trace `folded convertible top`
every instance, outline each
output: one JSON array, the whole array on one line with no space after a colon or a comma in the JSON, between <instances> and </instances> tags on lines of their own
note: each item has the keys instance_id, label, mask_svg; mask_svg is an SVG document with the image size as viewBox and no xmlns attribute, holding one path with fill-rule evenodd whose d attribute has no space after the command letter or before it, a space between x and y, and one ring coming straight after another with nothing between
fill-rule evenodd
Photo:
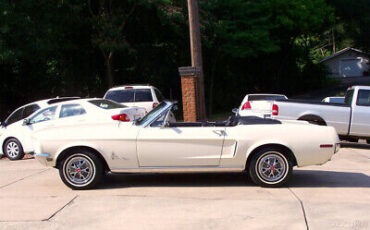
<instances>
[{"instance_id":1,"label":"folded convertible top","mask_svg":"<svg viewBox=\"0 0 370 230\"><path fill-rule=\"evenodd\" d=\"M236 125L255 125L262 124L260 125L271 124L282 124L282 122L278 120L272 119L268 119L262 118L255 116L248 116L246 117L236 117L235 120Z\"/></svg>"}]
</instances>

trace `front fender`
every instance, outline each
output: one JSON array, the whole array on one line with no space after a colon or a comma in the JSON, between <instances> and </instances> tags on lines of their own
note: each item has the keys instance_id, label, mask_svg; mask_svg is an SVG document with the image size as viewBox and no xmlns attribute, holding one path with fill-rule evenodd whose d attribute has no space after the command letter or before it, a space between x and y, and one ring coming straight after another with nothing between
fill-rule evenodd
<instances>
[{"instance_id":1,"label":"front fender","mask_svg":"<svg viewBox=\"0 0 370 230\"><path fill-rule=\"evenodd\" d=\"M58 159L61 154L66 150L75 147L85 147L93 149L100 153L105 159L105 156L103 155L101 150L98 145L89 142L79 141L77 142L73 142L63 145L56 150L55 152L56 152L53 157L53 165L51 166L55 167Z\"/></svg>"}]
</instances>

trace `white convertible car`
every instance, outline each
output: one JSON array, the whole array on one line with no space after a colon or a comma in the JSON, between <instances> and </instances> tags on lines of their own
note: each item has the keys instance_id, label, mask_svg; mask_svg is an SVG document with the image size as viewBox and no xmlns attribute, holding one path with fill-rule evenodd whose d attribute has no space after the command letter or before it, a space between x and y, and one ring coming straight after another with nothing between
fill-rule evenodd
<instances>
[{"instance_id":1,"label":"white convertible car","mask_svg":"<svg viewBox=\"0 0 370 230\"><path fill-rule=\"evenodd\" d=\"M274 187L283 185L291 175L293 166L302 166L322 164L328 161L339 148L339 141L335 128L319 126L297 121L283 122L255 117L231 117L225 122L172 122L170 118L171 111L177 107L173 102L164 101L144 117L136 122L122 122L110 125L73 125L69 127L47 129L34 133L36 157L38 161L45 165L58 168L63 182L73 189L86 189L94 187L101 179L105 172L119 173L138 172L190 172L247 171L253 182L261 186Z\"/></svg>"}]
</instances>

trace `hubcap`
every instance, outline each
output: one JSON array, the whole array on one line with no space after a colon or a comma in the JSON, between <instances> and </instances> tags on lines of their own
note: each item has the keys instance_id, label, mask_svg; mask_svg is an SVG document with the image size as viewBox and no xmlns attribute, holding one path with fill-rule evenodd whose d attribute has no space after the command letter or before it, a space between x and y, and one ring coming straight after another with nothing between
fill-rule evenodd
<instances>
[{"instance_id":1,"label":"hubcap","mask_svg":"<svg viewBox=\"0 0 370 230\"><path fill-rule=\"evenodd\" d=\"M64 170L64 172L68 180L73 184L78 186L79 185L84 185L88 184L92 180L95 173L95 169L93 165L90 160L84 157L80 156L76 156L69 159L66 163Z\"/></svg>"},{"instance_id":2,"label":"hubcap","mask_svg":"<svg viewBox=\"0 0 370 230\"><path fill-rule=\"evenodd\" d=\"M13 158L17 157L20 151L18 144L15 142L9 142L6 148L7 152L7 155L12 158Z\"/></svg>"},{"instance_id":3,"label":"hubcap","mask_svg":"<svg viewBox=\"0 0 370 230\"><path fill-rule=\"evenodd\" d=\"M286 160L282 157L280 153L274 152L268 152L259 159L257 168L259 176L265 181L270 182L277 182L283 178L284 178L287 172L287 164Z\"/></svg>"}]
</instances>

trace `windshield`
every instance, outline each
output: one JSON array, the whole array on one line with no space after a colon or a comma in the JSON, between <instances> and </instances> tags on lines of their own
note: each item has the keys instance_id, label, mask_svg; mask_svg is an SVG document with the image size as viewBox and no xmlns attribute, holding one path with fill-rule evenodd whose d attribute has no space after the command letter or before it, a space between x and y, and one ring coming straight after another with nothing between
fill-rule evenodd
<instances>
[{"instance_id":1,"label":"windshield","mask_svg":"<svg viewBox=\"0 0 370 230\"><path fill-rule=\"evenodd\" d=\"M164 102L161 103L156 107L152 110L145 116L136 122L136 125L141 125L152 119L157 116L157 112L161 110L165 107L166 107L167 104Z\"/></svg>"},{"instance_id":2,"label":"windshield","mask_svg":"<svg viewBox=\"0 0 370 230\"><path fill-rule=\"evenodd\" d=\"M249 101L267 100L271 101L276 100L285 100L286 98L285 96L281 95L250 95L248 98Z\"/></svg>"}]
</instances>

